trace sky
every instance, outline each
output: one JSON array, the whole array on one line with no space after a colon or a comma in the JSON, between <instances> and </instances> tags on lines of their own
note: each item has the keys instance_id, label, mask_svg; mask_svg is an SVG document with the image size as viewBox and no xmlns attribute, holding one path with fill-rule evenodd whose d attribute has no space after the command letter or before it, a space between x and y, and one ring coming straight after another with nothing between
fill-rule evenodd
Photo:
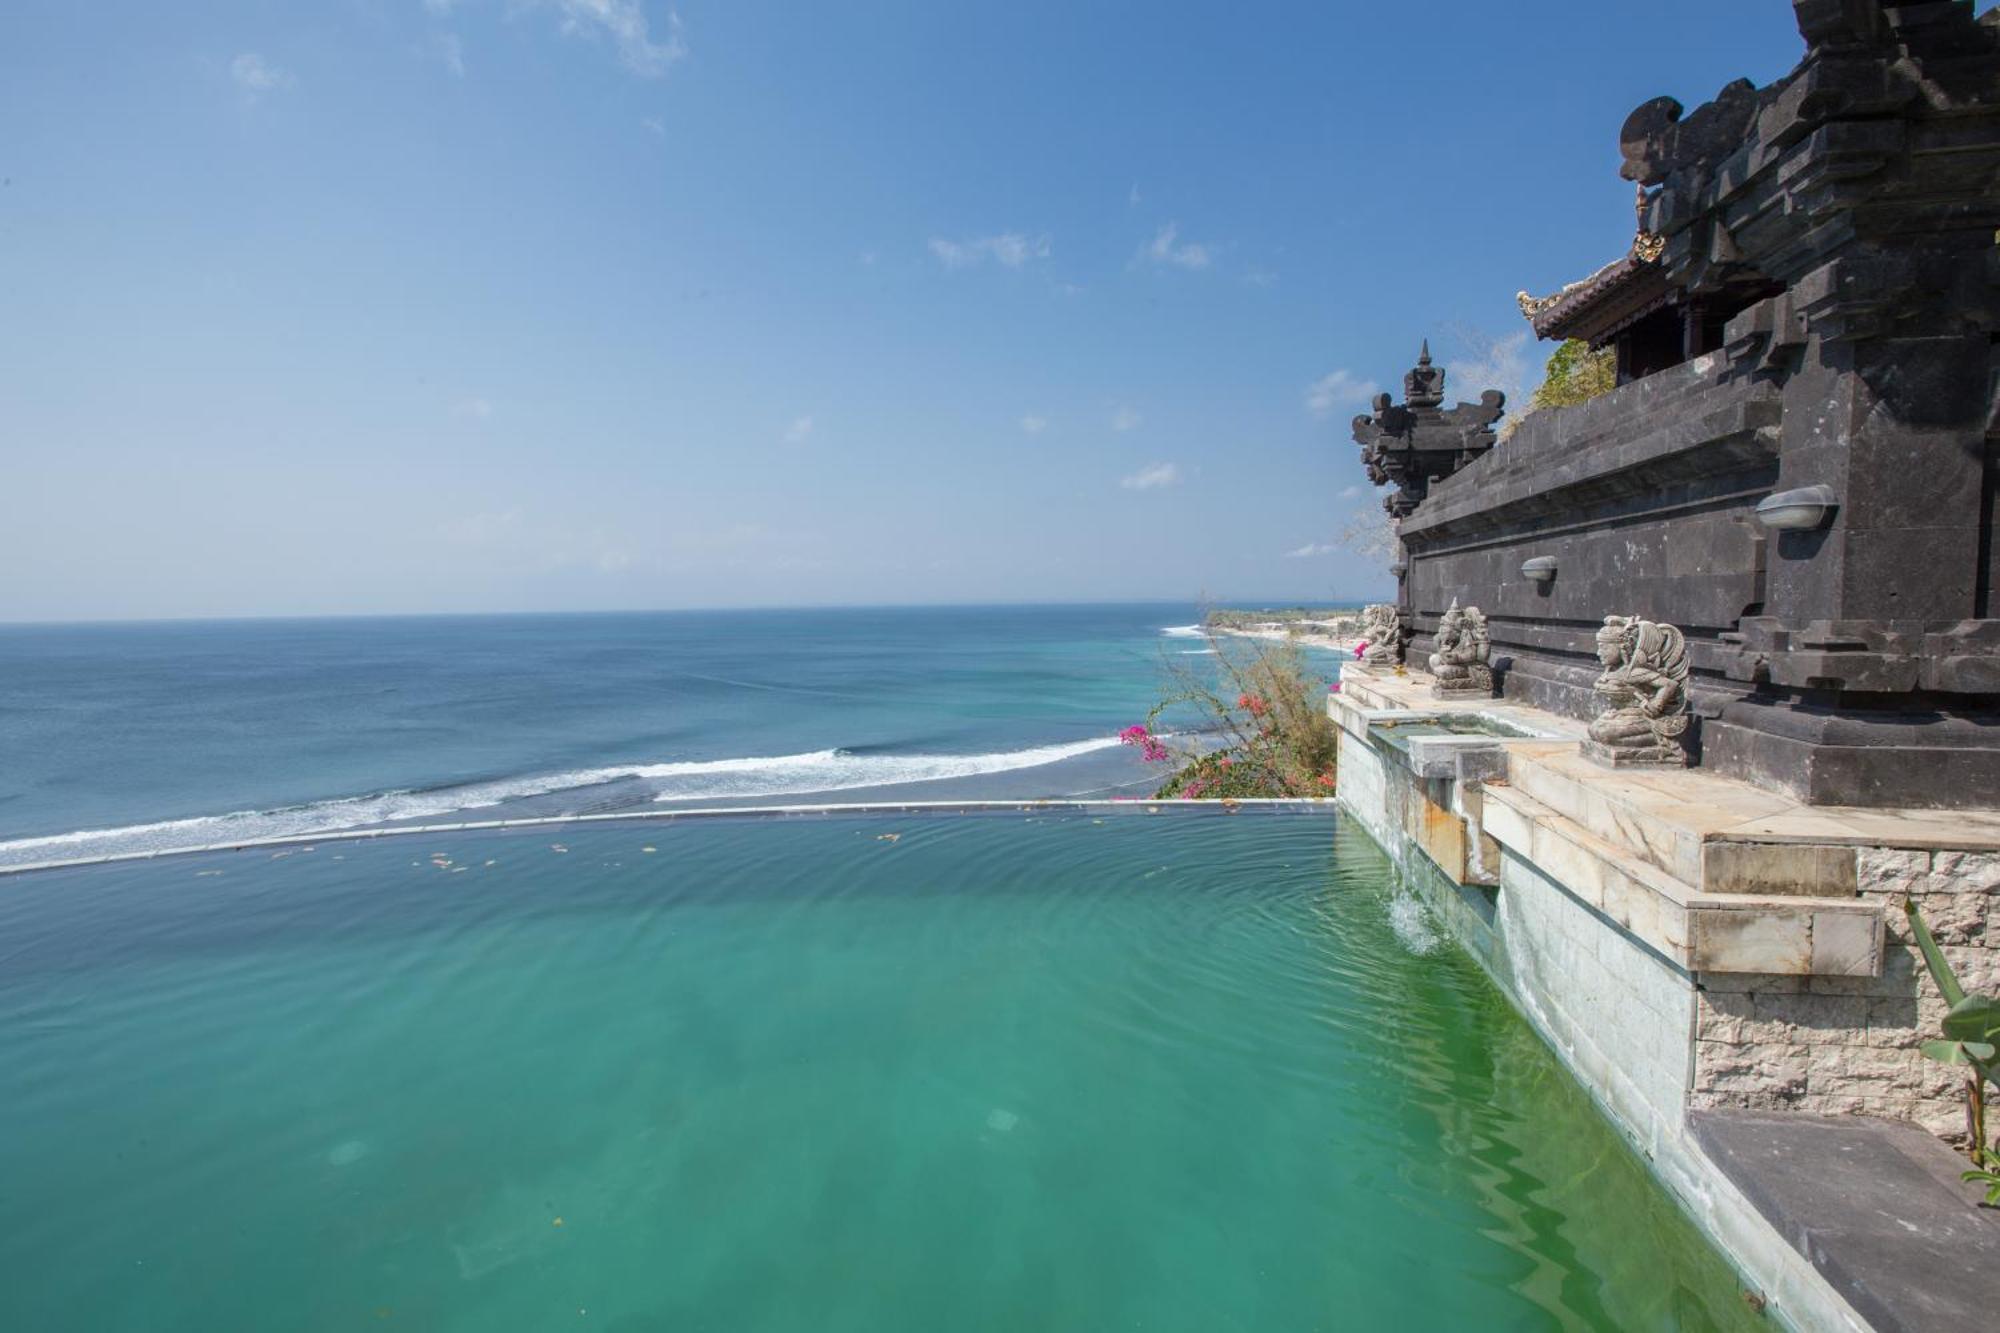
<instances>
[{"instance_id":1,"label":"sky","mask_svg":"<svg viewBox=\"0 0 2000 1333\"><path fill-rule=\"evenodd\" d=\"M1380 512L1348 428L1377 387L1395 389L1427 336L1457 399L1497 386L1522 407L1551 347L1532 343L1513 294L1554 290L1623 252L1634 224L1615 139L1627 111L1663 92L1693 107L1736 76L1768 83L1803 50L1783 0L1635 2L1422 4L770 3L751 0L318 0L314 3L11 0L0 32L0 620L1090 600L1353 601L1389 593L1387 573L1338 544L1359 515Z\"/></svg>"}]
</instances>

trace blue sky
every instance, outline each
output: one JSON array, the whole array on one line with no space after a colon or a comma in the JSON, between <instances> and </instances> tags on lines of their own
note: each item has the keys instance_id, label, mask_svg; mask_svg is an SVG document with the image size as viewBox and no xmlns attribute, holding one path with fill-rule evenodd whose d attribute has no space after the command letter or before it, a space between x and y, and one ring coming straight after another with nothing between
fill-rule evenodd
<instances>
[{"instance_id":1,"label":"blue sky","mask_svg":"<svg viewBox=\"0 0 2000 1333\"><path fill-rule=\"evenodd\" d=\"M1426 335L1465 398L1491 383L1524 397L1549 349L1528 343L1512 294L1554 289L1619 253L1631 235L1630 186L1617 179L1616 131L1633 105L1662 92L1694 105L1738 75L1764 83L1790 69L1802 46L1781 0L1634 4L1239 5L663 3L659 0L371 0L180 5L14 1L0 24L0 445L0 619L1148 598L1347 599L1386 592L1386 576L1332 545L1354 514L1375 509L1345 425L1375 384L1394 388Z\"/></svg>"}]
</instances>

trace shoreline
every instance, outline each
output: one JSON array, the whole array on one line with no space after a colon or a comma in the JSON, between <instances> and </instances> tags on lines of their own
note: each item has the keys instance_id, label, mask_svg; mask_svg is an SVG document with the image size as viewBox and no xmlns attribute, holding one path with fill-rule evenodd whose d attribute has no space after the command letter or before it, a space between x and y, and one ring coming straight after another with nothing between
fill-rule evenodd
<instances>
[{"instance_id":1,"label":"shoreline","mask_svg":"<svg viewBox=\"0 0 2000 1333\"><path fill-rule=\"evenodd\" d=\"M1252 629L1238 628L1219 628L1205 629L1206 635L1240 637L1279 642L1292 642L1301 646L1348 653L1352 655L1356 645L1363 641L1359 635L1345 635L1326 632L1301 630L1296 623L1289 625L1273 624L1269 626Z\"/></svg>"}]
</instances>

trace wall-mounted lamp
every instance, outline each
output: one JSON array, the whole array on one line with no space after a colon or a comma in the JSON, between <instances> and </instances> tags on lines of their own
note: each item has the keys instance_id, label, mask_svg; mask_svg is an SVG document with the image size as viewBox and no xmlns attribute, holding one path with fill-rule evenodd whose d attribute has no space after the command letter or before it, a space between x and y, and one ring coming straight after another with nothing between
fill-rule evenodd
<instances>
[{"instance_id":1,"label":"wall-mounted lamp","mask_svg":"<svg viewBox=\"0 0 2000 1333\"><path fill-rule=\"evenodd\" d=\"M1520 569L1521 574L1526 578L1540 584L1547 584L1553 581L1557 572L1557 563L1554 557L1546 556L1538 556L1524 561Z\"/></svg>"},{"instance_id":2,"label":"wall-mounted lamp","mask_svg":"<svg viewBox=\"0 0 2000 1333\"><path fill-rule=\"evenodd\" d=\"M1835 494L1831 488L1821 483L1800 488L1774 493L1757 504L1755 512L1759 521L1768 527L1781 530L1810 530L1822 527L1837 506Z\"/></svg>"}]
</instances>

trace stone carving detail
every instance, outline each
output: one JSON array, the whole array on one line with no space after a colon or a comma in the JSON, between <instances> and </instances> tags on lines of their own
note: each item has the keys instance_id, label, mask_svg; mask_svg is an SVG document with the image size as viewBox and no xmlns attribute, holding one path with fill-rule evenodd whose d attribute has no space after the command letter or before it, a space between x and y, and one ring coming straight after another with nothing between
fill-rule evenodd
<instances>
[{"instance_id":1,"label":"stone carving detail","mask_svg":"<svg viewBox=\"0 0 2000 1333\"><path fill-rule=\"evenodd\" d=\"M1605 669L1592 687L1605 703L1604 710L1590 723L1583 753L1599 762L1616 765L1633 764L1686 765L1688 755L1682 739L1689 725L1688 669L1685 639L1679 628L1634 617L1608 616L1596 635L1597 654Z\"/></svg>"},{"instance_id":2,"label":"stone carving detail","mask_svg":"<svg viewBox=\"0 0 2000 1333\"><path fill-rule=\"evenodd\" d=\"M1361 658L1362 665L1372 669L1392 669L1400 664L1402 647L1400 618L1396 607L1389 604L1372 604L1363 609L1361 634L1368 645Z\"/></svg>"},{"instance_id":3,"label":"stone carving detail","mask_svg":"<svg viewBox=\"0 0 2000 1333\"><path fill-rule=\"evenodd\" d=\"M1352 438L1361 447L1364 469L1373 485L1395 485L1396 491L1384 500L1384 509L1398 521L1412 512L1427 494L1429 483L1450 475L1492 448L1497 438L1494 427L1504 410L1504 394L1494 389L1482 392L1479 403L1444 408L1445 370L1434 365L1425 340L1416 366L1404 375L1405 403L1394 405L1388 392L1376 395L1371 412L1352 419Z\"/></svg>"},{"instance_id":4,"label":"stone carving detail","mask_svg":"<svg viewBox=\"0 0 2000 1333\"><path fill-rule=\"evenodd\" d=\"M1432 694L1438 697L1492 697L1494 681L1489 662L1490 638L1486 617L1475 607L1460 608L1455 598L1440 622L1435 641L1437 650L1427 659L1433 678Z\"/></svg>"}]
</instances>

